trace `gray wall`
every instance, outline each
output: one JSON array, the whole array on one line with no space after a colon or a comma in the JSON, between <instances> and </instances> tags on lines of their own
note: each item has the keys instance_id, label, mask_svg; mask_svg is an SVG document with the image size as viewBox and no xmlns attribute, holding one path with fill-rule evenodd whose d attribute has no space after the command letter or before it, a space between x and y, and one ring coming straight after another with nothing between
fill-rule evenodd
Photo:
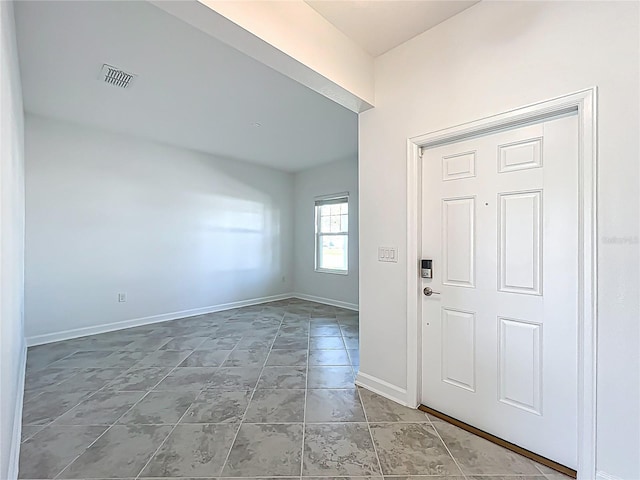
<instances>
[{"instance_id":1,"label":"gray wall","mask_svg":"<svg viewBox=\"0 0 640 480\"><path fill-rule=\"evenodd\" d=\"M22 97L15 37L15 28L12 2L1 1L0 6L0 167L0 386L0 479L15 478L17 474L17 456L20 439L23 378L25 366L25 350L23 312L24 300L24 158L23 141L24 123Z\"/></svg>"},{"instance_id":2,"label":"gray wall","mask_svg":"<svg viewBox=\"0 0 640 480\"><path fill-rule=\"evenodd\" d=\"M640 335L639 268L639 165L640 97L639 4L635 2L481 2L376 59L376 107L360 115L359 150L361 257L361 364L360 371L404 390L407 378L406 282L407 260L400 251L398 265L377 262L377 245L407 245L406 139L598 85L599 186L598 211L599 244L598 347L598 470L622 479L640 479L640 352L638 345ZM391 351L393 355L380 356L380 351Z\"/></svg>"},{"instance_id":3,"label":"gray wall","mask_svg":"<svg viewBox=\"0 0 640 480\"><path fill-rule=\"evenodd\" d=\"M296 293L342 302L353 307L358 306L358 170L357 159L353 158L324 165L296 173L295 178L294 198L295 202L295 241L294 282ZM348 275L315 272L315 214L314 207L315 197L349 191L349 266Z\"/></svg>"},{"instance_id":4,"label":"gray wall","mask_svg":"<svg viewBox=\"0 0 640 480\"><path fill-rule=\"evenodd\" d=\"M50 341L125 326L130 322L162 320L167 315L184 316L224 304L288 293L293 290L293 174L164 145L140 139L28 114L26 124L27 192L26 215L26 332L30 343ZM117 302L120 292L128 294L126 303Z\"/></svg>"}]
</instances>

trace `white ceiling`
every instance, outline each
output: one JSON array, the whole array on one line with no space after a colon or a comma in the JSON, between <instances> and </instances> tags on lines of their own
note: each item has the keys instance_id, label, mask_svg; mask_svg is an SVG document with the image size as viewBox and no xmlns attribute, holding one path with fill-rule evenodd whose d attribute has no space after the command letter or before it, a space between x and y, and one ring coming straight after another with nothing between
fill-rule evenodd
<instances>
[{"instance_id":1,"label":"white ceiling","mask_svg":"<svg viewBox=\"0 0 640 480\"><path fill-rule=\"evenodd\" d=\"M422 0L416 1L394 0L304 0L327 20L358 44L367 52L375 57L384 53L477 3L479 0L468 1L456 0Z\"/></svg>"},{"instance_id":2,"label":"white ceiling","mask_svg":"<svg viewBox=\"0 0 640 480\"><path fill-rule=\"evenodd\" d=\"M24 98L26 111L135 135L173 145L266 165L289 171L295 171L328 162L357 156L357 118L356 114L179 20L147 2L44 1L38 2L16 2L15 10ZM103 83L97 79L102 63L110 64L139 75L132 87L124 90Z\"/></svg>"}]
</instances>

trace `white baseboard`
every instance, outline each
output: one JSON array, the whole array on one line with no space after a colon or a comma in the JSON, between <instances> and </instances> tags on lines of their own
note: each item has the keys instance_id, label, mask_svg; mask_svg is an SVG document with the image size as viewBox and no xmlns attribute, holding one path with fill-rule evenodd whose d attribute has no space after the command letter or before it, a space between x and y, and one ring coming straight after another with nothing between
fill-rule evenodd
<instances>
[{"instance_id":1,"label":"white baseboard","mask_svg":"<svg viewBox=\"0 0 640 480\"><path fill-rule=\"evenodd\" d=\"M268 302L292 298L294 294L288 293L245 300L181 311L138 318L94 326L71 329L63 331L33 336L26 338L27 346L33 346L56 342L91 335L98 334L145 325L188 317L211 313Z\"/></svg>"},{"instance_id":2,"label":"white baseboard","mask_svg":"<svg viewBox=\"0 0 640 480\"><path fill-rule=\"evenodd\" d=\"M623 480L622 478L606 473L607 472L598 471L596 474L596 480Z\"/></svg>"},{"instance_id":3,"label":"white baseboard","mask_svg":"<svg viewBox=\"0 0 640 480\"><path fill-rule=\"evenodd\" d=\"M366 389L378 394L404 406L409 406L407 402L407 392L406 390L391 384L385 381L362 372L359 372L356 377L356 385L360 386Z\"/></svg>"},{"instance_id":4,"label":"white baseboard","mask_svg":"<svg viewBox=\"0 0 640 480\"><path fill-rule=\"evenodd\" d=\"M315 296L301 293L292 293L291 297L329 305L347 309L357 311L359 310L359 306L356 304L335 300L322 297Z\"/></svg>"},{"instance_id":5,"label":"white baseboard","mask_svg":"<svg viewBox=\"0 0 640 480\"><path fill-rule=\"evenodd\" d=\"M18 478L19 468L19 461L21 441L22 436L21 432L24 395L24 388L26 369L27 345L23 342L20 356L19 365L20 370L17 387L17 395L14 413L12 441L8 469L8 479L12 480Z\"/></svg>"}]
</instances>

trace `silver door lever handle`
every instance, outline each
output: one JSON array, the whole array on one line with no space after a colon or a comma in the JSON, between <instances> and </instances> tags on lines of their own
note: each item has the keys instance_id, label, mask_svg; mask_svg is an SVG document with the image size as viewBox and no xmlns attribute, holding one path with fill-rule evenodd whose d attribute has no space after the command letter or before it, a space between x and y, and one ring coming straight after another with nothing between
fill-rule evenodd
<instances>
[{"instance_id":1,"label":"silver door lever handle","mask_svg":"<svg viewBox=\"0 0 640 480\"><path fill-rule=\"evenodd\" d=\"M436 292L434 291L429 287L425 287L423 291L424 295L427 296L431 296L434 294L440 294L440 292Z\"/></svg>"}]
</instances>

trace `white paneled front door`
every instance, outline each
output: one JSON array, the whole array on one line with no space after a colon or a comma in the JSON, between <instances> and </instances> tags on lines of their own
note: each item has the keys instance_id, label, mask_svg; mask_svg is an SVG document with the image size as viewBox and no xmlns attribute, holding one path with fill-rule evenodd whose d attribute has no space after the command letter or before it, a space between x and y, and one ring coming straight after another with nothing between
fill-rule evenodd
<instances>
[{"instance_id":1,"label":"white paneled front door","mask_svg":"<svg viewBox=\"0 0 640 480\"><path fill-rule=\"evenodd\" d=\"M499 437L572 468L577 468L577 394L578 210L578 124L576 114L425 150L423 156L422 257L433 260L433 279L424 279L421 285L439 293L423 296L422 403Z\"/></svg>"}]
</instances>

